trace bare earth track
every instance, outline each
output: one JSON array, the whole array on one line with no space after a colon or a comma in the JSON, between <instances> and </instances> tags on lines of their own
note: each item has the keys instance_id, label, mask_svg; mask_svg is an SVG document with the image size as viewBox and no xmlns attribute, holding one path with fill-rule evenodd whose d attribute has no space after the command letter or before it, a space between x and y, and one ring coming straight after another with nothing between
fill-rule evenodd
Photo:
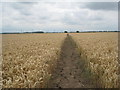
<instances>
[{"instance_id":1,"label":"bare earth track","mask_svg":"<svg viewBox=\"0 0 120 90\"><path fill-rule=\"evenodd\" d=\"M81 70L79 63L80 65L80 55L77 51L77 48L74 42L68 34L65 40L61 49L61 55L58 61L58 63L56 69L55 69L48 85L49 88L91 88L93 87L89 82L91 81L84 80L81 76L82 68Z\"/></svg>"}]
</instances>

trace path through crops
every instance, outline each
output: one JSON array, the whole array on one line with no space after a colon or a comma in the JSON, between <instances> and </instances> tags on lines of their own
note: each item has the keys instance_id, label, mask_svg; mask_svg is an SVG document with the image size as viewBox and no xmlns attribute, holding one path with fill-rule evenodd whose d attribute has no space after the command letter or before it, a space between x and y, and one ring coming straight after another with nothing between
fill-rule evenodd
<instances>
[{"instance_id":1,"label":"path through crops","mask_svg":"<svg viewBox=\"0 0 120 90\"><path fill-rule=\"evenodd\" d=\"M74 41L70 38L72 37L68 35L67 36L65 40L61 49L61 55L58 61L57 67L56 68L49 83L48 87L51 88L91 88L94 86L90 85L90 81L88 80L86 80L83 78L81 76L82 69L80 67L81 62L80 61L80 55L78 51Z\"/></svg>"}]
</instances>

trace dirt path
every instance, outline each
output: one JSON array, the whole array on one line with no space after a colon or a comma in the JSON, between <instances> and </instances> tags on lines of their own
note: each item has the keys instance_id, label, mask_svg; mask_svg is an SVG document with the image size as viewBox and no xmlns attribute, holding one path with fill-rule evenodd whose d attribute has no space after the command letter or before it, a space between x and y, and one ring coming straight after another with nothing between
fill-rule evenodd
<instances>
[{"instance_id":1,"label":"dirt path","mask_svg":"<svg viewBox=\"0 0 120 90\"><path fill-rule=\"evenodd\" d=\"M61 49L62 49L61 53L60 60L58 60L58 64L57 65L59 66L57 66L51 79L48 87L51 88L91 88L92 86L87 83L88 82L82 79L80 75L81 75L81 71L82 71L79 65L80 63L80 56L76 49L77 49L74 43L74 41L73 43L70 36L67 36L65 40Z\"/></svg>"}]
</instances>

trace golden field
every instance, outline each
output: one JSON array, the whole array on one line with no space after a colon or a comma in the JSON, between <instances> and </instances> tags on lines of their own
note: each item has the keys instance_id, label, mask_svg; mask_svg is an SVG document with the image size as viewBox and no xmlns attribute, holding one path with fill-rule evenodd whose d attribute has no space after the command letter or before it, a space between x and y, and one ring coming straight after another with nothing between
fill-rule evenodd
<instances>
[{"instance_id":1,"label":"golden field","mask_svg":"<svg viewBox=\"0 0 120 90\"><path fill-rule=\"evenodd\" d=\"M49 34L3 34L2 39L2 52L3 58L2 67L3 75L2 73L3 81L3 88L36 88L42 88L47 87L47 84L52 74L52 72L57 64L57 59L59 58L61 51L61 46L62 46L67 35L63 33L58 33L52 34L53 33ZM118 34L109 32L110 33L71 33L69 34L75 42L78 48L78 50L80 54L81 55L80 60L82 59L83 62L85 62L84 68L84 72L88 72L85 74L89 74L86 76L91 78L91 82L97 87L113 88L118 87L119 84L118 79L118 65L119 67L118 60Z\"/></svg>"},{"instance_id":2,"label":"golden field","mask_svg":"<svg viewBox=\"0 0 120 90\"><path fill-rule=\"evenodd\" d=\"M66 35L64 34L6 34L8 35L3 35L3 45L2 49L3 47L2 53L3 51L3 67L2 65L3 73L3 88L35 88L35 87L39 88L46 87L47 82L49 79L51 75L52 70L53 70L60 52L62 43Z\"/></svg>"},{"instance_id":3,"label":"golden field","mask_svg":"<svg viewBox=\"0 0 120 90\"><path fill-rule=\"evenodd\" d=\"M95 83L97 87L112 88L117 88L119 84L118 79L118 65L119 67L118 60L118 33L82 33L78 34L70 34L75 41L79 49L79 51L83 60L85 60L85 68L87 72L88 70L91 74L93 81L90 81L94 83ZM90 76L89 74L88 76Z\"/></svg>"}]
</instances>

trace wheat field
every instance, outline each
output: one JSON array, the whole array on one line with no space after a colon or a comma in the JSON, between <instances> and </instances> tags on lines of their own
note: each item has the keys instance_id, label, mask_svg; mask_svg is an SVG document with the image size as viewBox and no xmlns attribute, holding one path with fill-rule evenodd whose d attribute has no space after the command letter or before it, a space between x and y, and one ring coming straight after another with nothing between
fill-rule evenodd
<instances>
[{"instance_id":1,"label":"wheat field","mask_svg":"<svg viewBox=\"0 0 120 90\"><path fill-rule=\"evenodd\" d=\"M56 61L59 56L60 50L60 48L65 37L65 35L63 34L54 34L56 35L50 34L16 34L12 35L10 34L8 35L3 35L3 63L2 61L3 65L3 87L6 88L33 88L35 87L40 88L45 87L45 86L51 75L51 73L57 61Z\"/></svg>"},{"instance_id":2,"label":"wheat field","mask_svg":"<svg viewBox=\"0 0 120 90\"><path fill-rule=\"evenodd\" d=\"M81 56L85 61L86 64L85 67L93 76L92 76L94 80L92 82L96 84L101 85L100 87L107 88L117 88L119 84L118 79L118 65L119 67L118 60L118 33L83 33L79 34L69 34L72 36L76 43L79 49Z\"/></svg>"},{"instance_id":3,"label":"wheat field","mask_svg":"<svg viewBox=\"0 0 120 90\"><path fill-rule=\"evenodd\" d=\"M57 61L60 56L61 50L61 46L63 45L64 41L67 36L67 34L63 33L54 33L56 34L51 33L47 34L45 33L43 34L3 34L2 37L2 54L3 58L2 65L2 76L3 80L2 83L3 83L2 87L5 88L42 88L47 87L47 84L51 76L54 69L57 65ZM81 61L81 57L83 62L85 62L84 68L88 75L87 77L89 77L92 79L91 82L98 87L111 88L116 88L119 86L118 77L118 65L119 67L118 60L118 34L109 32L110 33L70 33L69 35L75 42L78 49L77 49L80 54L80 59Z\"/></svg>"}]
</instances>

